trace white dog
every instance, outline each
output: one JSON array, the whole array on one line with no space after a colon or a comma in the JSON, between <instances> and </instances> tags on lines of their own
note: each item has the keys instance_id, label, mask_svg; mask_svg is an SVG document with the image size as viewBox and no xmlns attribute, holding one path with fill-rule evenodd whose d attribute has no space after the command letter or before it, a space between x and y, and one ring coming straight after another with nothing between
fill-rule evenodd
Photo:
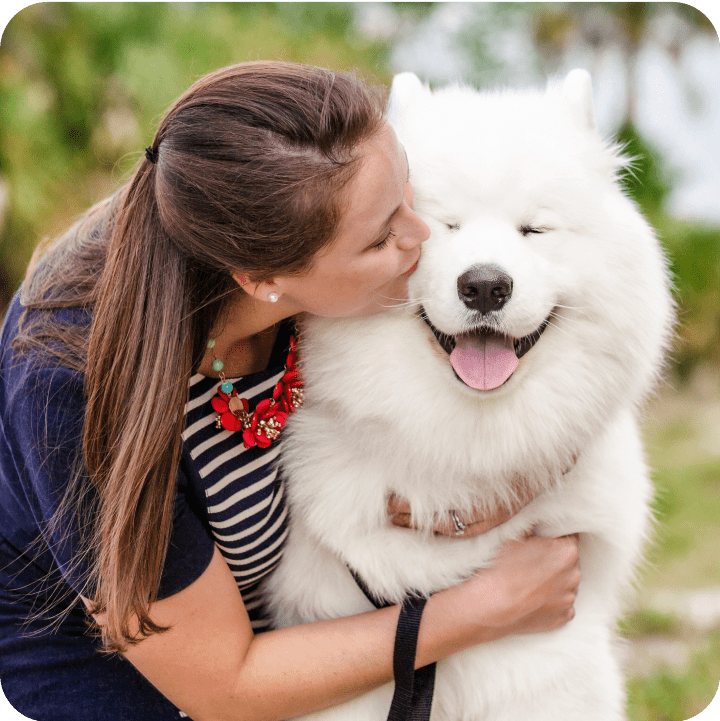
<instances>
[{"instance_id":1,"label":"white dog","mask_svg":"<svg viewBox=\"0 0 720 721\"><path fill-rule=\"evenodd\" d=\"M438 664L432 721L611 721L625 718L623 678L615 647L614 627L649 530L651 489L638 430L638 409L656 382L671 335L673 311L665 260L653 233L617 180L628 160L601 139L594 122L589 74L578 69L545 91L480 93L460 86L432 92L411 74L397 76L391 93L391 120L409 158L417 211L433 231L409 284L410 303L379 315L352 319L312 319L302 331L303 370L307 382L305 407L288 425L282 454L292 519L287 551L267 587L276 623L283 626L354 614L373 608L347 570L353 568L376 596L398 603L410 588L428 594L460 582L492 559L501 543L535 528L549 537L580 532L582 579L572 622L550 633L513 636L456 654ZM409 500L416 520L429 526L434 513L509 502L518 478L542 491L536 499L508 522L480 537L459 541L396 528L386 518L386 502L391 491ZM305 718L327 721L384 721L394 689L392 683L351 702Z\"/></svg>"}]
</instances>

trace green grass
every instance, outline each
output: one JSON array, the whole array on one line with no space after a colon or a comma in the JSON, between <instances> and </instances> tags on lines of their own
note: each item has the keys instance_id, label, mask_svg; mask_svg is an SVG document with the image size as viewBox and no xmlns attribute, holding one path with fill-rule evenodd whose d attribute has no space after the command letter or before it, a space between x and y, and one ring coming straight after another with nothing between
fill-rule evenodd
<instances>
[{"instance_id":1,"label":"green grass","mask_svg":"<svg viewBox=\"0 0 720 721\"><path fill-rule=\"evenodd\" d=\"M691 382L672 388L668 386L650 407L645 431L646 445L657 491L654 508L658 522L654 542L648 555L648 563L642 574L638 607L620 625L622 635L638 648L648 639L678 642L689 650L689 657L677 665L665 664L630 677L628 681L628 712L630 721L686 721L706 709L717 692L720 681L720 627L704 632L690 626L688 620L653 608L653 596L660 591L680 592L720 585L720 466L720 383L716 372L706 370L695 375Z\"/></svg>"},{"instance_id":2,"label":"green grass","mask_svg":"<svg viewBox=\"0 0 720 721\"><path fill-rule=\"evenodd\" d=\"M630 679L628 686L628 710L630 721L684 721L697 715L709 705L718 690L718 683L720 679L720 629L716 629L705 636L686 668L678 669L667 667L661 669L650 677Z\"/></svg>"},{"instance_id":3,"label":"green grass","mask_svg":"<svg viewBox=\"0 0 720 721\"><path fill-rule=\"evenodd\" d=\"M638 639L648 636L673 636L679 634L681 629L681 623L674 615L661 612L651 609L638 609L621 621L619 630L624 637L629 640Z\"/></svg>"},{"instance_id":4,"label":"green grass","mask_svg":"<svg viewBox=\"0 0 720 721\"><path fill-rule=\"evenodd\" d=\"M649 554L650 567L644 575L644 586L662 588L700 588L720 584L720 509L720 444L717 415L720 411L720 403L703 384L700 388L685 388L682 393L666 394L650 410L655 419L648 424L646 432L647 445L657 493L654 507L658 523L655 542Z\"/></svg>"}]
</instances>

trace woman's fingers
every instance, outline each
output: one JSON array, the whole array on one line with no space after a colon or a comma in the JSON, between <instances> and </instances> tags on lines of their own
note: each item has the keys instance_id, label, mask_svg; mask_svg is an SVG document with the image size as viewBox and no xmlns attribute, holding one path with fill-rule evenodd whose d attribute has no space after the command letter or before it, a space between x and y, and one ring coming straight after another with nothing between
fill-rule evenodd
<instances>
[{"instance_id":1,"label":"woman's fingers","mask_svg":"<svg viewBox=\"0 0 720 721\"><path fill-rule=\"evenodd\" d=\"M452 509L437 515L432 529L435 534L449 537L466 538L480 535L506 522L522 509L536 497L537 492L524 483L518 483L515 490L515 496L510 508L500 506L491 512L486 509L473 508L470 512L462 512ZM417 530L419 526L413 521L410 504L404 499L392 493L388 498L387 509L389 519L395 526Z\"/></svg>"},{"instance_id":2,"label":"woman's fingers","mask_svg":"<svg viewBox=\"0 0 720 721\"><path fill-rule=\"evenodd\" d=\"M579 538L576 534L558 538L532 536L509 542L502 546L492 566L482 570L478 573L480 581L487 581L487 575L492 577L493 599L498 625L511 628L513 633L526 633L549 630L561 626L574 616L574 605L581 576L579 558Z\"/></svg>"}]
</instances>

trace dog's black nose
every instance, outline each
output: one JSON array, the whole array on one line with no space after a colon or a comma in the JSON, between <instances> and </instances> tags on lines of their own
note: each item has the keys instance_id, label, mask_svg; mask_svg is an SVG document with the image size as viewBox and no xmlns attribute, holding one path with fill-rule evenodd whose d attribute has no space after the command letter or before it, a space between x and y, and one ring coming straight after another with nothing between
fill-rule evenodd
<instances>
[{"instance_id":1,"label":"dog's black nose","mask_svg":"<svg viewBox=\"0 0 720 721\"><path fill-rule=\"evenodd\" d=\"M494 310L500 310L505 304L512 294L513 283L512 278L499 267L491 265L480 265L469 269L458 278L457 285L459 298L469 309L479 311L484 315Z\"/></svg>"}]
</instances>

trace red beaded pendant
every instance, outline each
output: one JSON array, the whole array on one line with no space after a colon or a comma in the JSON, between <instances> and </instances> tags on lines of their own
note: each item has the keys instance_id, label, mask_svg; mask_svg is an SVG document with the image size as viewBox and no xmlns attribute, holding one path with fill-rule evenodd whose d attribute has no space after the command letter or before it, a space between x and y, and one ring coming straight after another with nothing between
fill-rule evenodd
<instances>
[{"instance_id":1,"label":"red beaded pendant","mask_svg":"<svg viewBox=\"0 0 720 721\"><path fill-rule=\"evenodd\" d=\"M235 388L230 394L224 393L219 385L217 395L212 398L211 403L214 410L219 414L215 420L216 428L236 432L242 432L244 447L250 448L256 445L261 448L267 448L278 438L288 416L302 406L304 382L299 378L299 372L296 366L296 337L290 336L290 349L285 365L285 372L274 388L272 397L259 402L254 411L250 413L248 399L239 397Z\"/></svg>"}]
</instances>

